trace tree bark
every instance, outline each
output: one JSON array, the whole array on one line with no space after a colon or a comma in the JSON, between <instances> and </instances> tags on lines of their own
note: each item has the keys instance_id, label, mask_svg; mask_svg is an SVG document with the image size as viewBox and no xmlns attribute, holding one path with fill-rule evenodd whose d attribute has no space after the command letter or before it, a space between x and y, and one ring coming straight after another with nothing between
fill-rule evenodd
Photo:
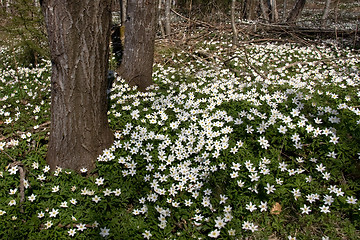
<instances>
[{"instance_id":1,"label":"tree bark","mask_svg":"<svg viewBox=\"0 0 360 240\"><path fill-rule=\"evenodd\" d=\"M255 20L257 17L257 8L259 4L258 0L244 0L244 5L243 12L244 10L243 16L245 19L250 20Z\"/></svg>"},{"instance_id":2,"label":"tree bark","mask_svg":"<svg viewBox=\"0 0 360 240\"><path fill-rule=\"evenodd\" d=\"M236 0L232 0L231 5L231 24L233 32L233 46L237 46L238 44L238 32L236 27L235 18L235 6Z\"/></svg>"},{"instance_id":3,"label":"tree bark","mask_svg":"<svg viewBox=\"0 0 360 240\"><path fill-rule=\"evenodd\" d=\"M127 20L125 23L125 37L124 54L122 62L119 69L117 71L121 77L125 79L129 84L137 86L140 91L145 91L147 87L153 84L152 77L152 71L154 52L154 46L156 29L157 11L157 1L149 0L128 0L127 16Z\"/></svg>"},{"instance_id":4,"label":"tree bark","mask_svg":"<svg viewBox=\"0 0 360 240\"><path fill-rule=\"evenodd\" d=\"M269 14L269 8L268 4L265 4L264 0L259 0L259 4L261 11L263 17L266 22L269 22L270 21Z\"/></svg>"},{"instance_id":5,"label":"tree bark","mask_svg":"<svg viewBox=\"0 0 360 240\"><path fill-rule=\"evenodd\" d=\"M306 1L307 0L297 0L286 21L287 23L294 24L296 22L300 15L305 5Z\"/></svg>"},{"instance_id":6,"label":"tree bark","mask_svg":"<svg viewBox=\"0 0 360 240\"><path fill-rule=\"evenodd\" d=\"M277 4L276 0L270 0L271 10L271 20L273 23L277 23L279 18L278 15Z\"/></svg>"},{"instance_id":7,"label":"tree bark","mask_svg":"<svg viewBox=\"0 0 360 240\"><path fill-rule=\"evenodd\" d=\"M126 20L126 14L127 4L127 0L120 0L121 8L121 23L123 26Z\"/></svg>"},{"instance_id":8,"label":"tree bark","mask_svg":"<svg viewBox=\"0 0 360 240\"><path fill-rule=\"evenodd\" d=\"M325 27L326 25L326 21L328 17L330 10L330 8L331 0L325 0L325 5L323 13L321 20L322 27Z\"/></svg>"},{"instance_id":9,"label":"tree bark","mask_svg":"<svg viewBox=\"0 0 360 240\"><path fill-rule=\"evenodd\" d=\"M111 18L111 0L84 0L80 1L66 0L43 0L42 7L47 29L50 48L52 65L51 88L51 127L47 158L47 162L53 170L58 166L59 167L77 170L84 167L90 170L94 169L97 156L102 153L103 149L109 147L113 141L113 135L109 127L107 117L107 99L106 95L107 81L106 77L108 68L110 28Z\"/></svg>"},{"instance_id":10,"label":"tree bark","mask_svg":"<svg viewBox=\"0 0 360 240\"><path fill-rule=\"evenodd\" d=\"M165 38L166 36L165 30L162 22L162 0L158 0L158 12L159 14L158 19L158 23L160 30L162 38Z\"/></svg>"},{"instance_id":11,"label":"tree bark","mask_svg":"<svg viewBox=\"0 0 360 240\"><path fill-rule=\"evenodd\" d=\"M171 32L171 21L170 17L171 5L171 0L165 0L165 31L167 38L170 38Z\"/></svg>"},{"instance_id":12,"label":"tree bark","mask_svg":"<svg viewBox=\"0 0 360 240\"><path fill-rule=\"evenodd\" d=\"M286 14L287 4L287 0L283 0L283 6L282 19L283 23L286 19Z\"/></svg>"}]
</instances>

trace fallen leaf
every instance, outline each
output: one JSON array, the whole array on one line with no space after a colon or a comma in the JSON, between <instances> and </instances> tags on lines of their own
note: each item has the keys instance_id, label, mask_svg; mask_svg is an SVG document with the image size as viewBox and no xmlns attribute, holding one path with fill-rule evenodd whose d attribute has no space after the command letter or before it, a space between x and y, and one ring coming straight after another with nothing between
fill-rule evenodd
<instances>
[{"instance_id":1,"label":"fallen leaf","mask_svg":"<svg viewBox=\"0 0 360 240\"><path fill-rule=\"evenodd\" d=\"M273 206L270 212L271 214L276 215L280 214L282 209L281 205L277 202L273 205Z\"/></svg>"}]
</instances>

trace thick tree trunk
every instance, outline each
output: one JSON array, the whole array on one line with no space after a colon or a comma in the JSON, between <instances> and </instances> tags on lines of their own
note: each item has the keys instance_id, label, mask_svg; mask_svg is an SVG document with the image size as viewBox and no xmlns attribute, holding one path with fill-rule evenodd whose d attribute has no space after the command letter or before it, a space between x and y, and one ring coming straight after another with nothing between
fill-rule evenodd
<instances>
[{"instance_id":1,"label":"thick tree trunk","mask_svg":"<svg viewBox=\"0 0 360 240\"><path fill-rule=\"evenodd\" d=\"M296 22L300 15L305 5L306 1L307 0L297 0L286 21L286 22L290 24L294 24Z\"/></svg>"},{"instance_id":2,"label":"thick tree trunk","mask_svg":"<svg viewBox=\"0 0 360 240\"><path fill-rule=\"evenodd\" d=\"M103 149L110 146L113 140L113 135L109 127L107 117L107 100L106 95L107 81L106 77L108 68L109 46L111 15L111 0L84 0L80 1L66 0L44 0L42 6L48 33L51 55L52 66L51 89L51 127L47 158L48 163L53 170L56 166L78 170L83 167L89 170L94 169L96 159Z\"/></svg>"},{"instance_id":3,"label":"thick tree trunk","mask_svg":"<svg viewBox=\"0 0 360 240\"><path fill-rule=\"evenodd\" d=\"M121 77L125 79L130 85L136 85L140 91L145 91L147 87L153 84L152 77L152 71L154 51L154 46L156 29L157 11L157 1L151 0L128 0L127 16L127 20L125 24L125 37L124 54L122 62L118 71Z\"/></svg>"}]
</instances>

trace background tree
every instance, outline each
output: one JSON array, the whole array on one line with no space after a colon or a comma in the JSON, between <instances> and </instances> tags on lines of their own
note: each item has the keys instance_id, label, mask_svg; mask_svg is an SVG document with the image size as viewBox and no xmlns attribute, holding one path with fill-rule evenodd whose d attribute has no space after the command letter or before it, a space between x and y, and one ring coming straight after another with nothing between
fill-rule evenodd
<instances>
[{"instance_id":1,"label":"background tree","mask_svg":"<svg viewBox=\"0 0 360 240\"><path fill-rule=\"evenodd\" d=\"M156 34L157 12L158 2L151 0L129 0L127 4L127 15L125 25L125 36L124 53L121 64L117 71L121 77L125 79L129 84L138 86L139 90L144 91L153 83L152 78L152 71L154 52L155 32Z\"/></svg>"},{"instance_id":2,"label":"background tree","mask_svg":"<svg viewBox=\"0 0 360 240\"><path fill-rule=\"evenodd\" d=\"M171 21L170 17L171 5L171 0L165 0L165 33L168 39L169 37L170 39L171 29L171 23L170 25Z\"/></svg>"},{"instance_id":3,"label":"background tree","mask_svg":"<svg viewBox=\"0 0 360 240\"><path fill-rule=\"evenodd\" d=\"M324 9L321 20L322 27L325 27L326 26L326 22L329 14L330 12L330 8L331 0L325 0L325 4Z\"/></svg>"},{"instance_id":4,"label":"background tree","mask_svg":"<svg viewBox=\"0 0 360 240\"><path fill-rule=\"evenodd\" d=\"M111 0L84 0L80 1L66 0L43 0L42 7L47 28L52 66L51 89L51 124L50 137L47 156L47 162L53 170L56 166L78 170L84 166L90 170L94 168L96 159L103 149L110 146L113 141L113 135L109 127L107 117L107 101L106 95L107 81L106 77L108 68L110 27L111 19Z\"/></svg>"},{"instance_id":5,"label":"background tree","mask_svg":"<svg viewBox=\"0 0 360 240\"><path fill-rule=\"evenodd\" d=\"M235 18L235 8L236 0L232 0L231 5L231 23L233 34L233 38L232 42L234 46L234 47L238 45L238 32L236 27Z\"/></svg>"},{"instance_id":6,"label":"background tree","mask_svg":"<svg viewBox=\"0 0 360 240\"><path fill-rule=\"evenodd\" d=\"M306 1L307 0L297 0L293 8L290 12L288 17L286 21L287 23L294 24L296 22L300 15L305 5Z\"/></svg>"}]
</instances>

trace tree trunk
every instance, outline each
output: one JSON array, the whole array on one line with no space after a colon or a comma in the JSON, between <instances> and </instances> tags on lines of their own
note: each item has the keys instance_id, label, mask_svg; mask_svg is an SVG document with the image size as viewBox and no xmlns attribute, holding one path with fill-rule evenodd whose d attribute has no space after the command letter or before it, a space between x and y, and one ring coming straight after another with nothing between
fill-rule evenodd
<instances>
[{"instance_id":1,"label":"tree trunk","mask_svg":"<svg viewBox=\"0 0 360 240\"><path fill-rule=\"evenodd\" d=\"M265 4L264 0L259 0L259 4L261 11L263 17L266 22L269 22L269 6L266 4Z\"/></svg>"},{"instance_id":2,"label":"tree trunk","mask_svg":"<svg viewBox=\"0 0 360 240\"><path fill-rule=\"evenodd\" d=\"M244 0L244 15L243 15L245 19L250 20L255 20L257 17L257 6L259 5L258 0Z\"/></svg>"},{"instance_id":3,"label":"tree trunk","mask_svg":"<svg viewBox=\"0 0 360 240\"><path fill-rule=\"evenodd\" d=\"M277 4L276 0L270 0L271 10L271 20L273 23L277 23L278 21L278 17L279 19L278 15Z\"/></svg>"},{"instance_id":4,"label":"tree trunk","mask_svg":"<svg viewBox=\"0 0 360 240\"><path fill-rule=\"evenodd\" d=\"M286 22L292 24L294 24L296 22L300 15L305 5L306 1L307 0L297 0L287 19Z\"/></svg>"},{"instance_id":5,"label":"tree trunk","mask_svg":"<svg viewBox=\"0 0 360 240\"><path fill-rule=\"evenodd\" d=\"M321 19L322 27L325 27L326 25L326 21L328 17L330 10L330 8L331 0L325 0L325 5L322 17Z\"/></svg>"},{"instance_id":6,"label":"tree trunk","mask_svg":"<svg viewBox=\"0 0 360 240\"><path fill-rule=\"evenodd\" d=\"M126 14L127 4L127 0L120 0L121 8L121 24L124 25L126 20Z\"/></svg>"},{"instance_id":7,"label":"tree trunk","mask_svg":"<svg viewBox=\"0 0 360 240\"><path fill-rule=\"evenodd\" d=\"M109 127L107 117L107 99L106 95L107 81L106 77L108 68L110 28L111 18L111 0L84 0L80 1L66 0L44 0L42 5L49 41L52 65L51 90L51 124L50 137L47 156L47 162L54 171L56 166L77 170L84 167L91 171L95 166L97 156L102 153L103 149L109 147L113 141L113 135Z\"/></svg>"},{"instance_id":8,"label":"tree trunk","mask_svg":"<svg viewBox=\"0 0 360 240\"><path fill-rule=\"evenodd\" d=\"M171 23L170 25L171 21L170 17L171 5L171 0L165 0L165 31L167 38L170 38L171 32Z\"/></svg>"},{"instance_id":9,"label":"tree trunk","mask_svg":"<svg viewBox=\"0 0 360 240\"><path fill-rule=\"evenodd\" d=\"M232 0L231 5L231 24L233 32L233 45L234 47L238 45L238 32L236 27L235 18L235 6L236 0Z\"/></svg>"},{"instance_id":10,"label":"tree trunk","mask_svg":"<svg viewBox=\"0 0 360 240\"><path fill-rule=\"evenodd\" d=\"M158 12L159 14L158 19L158 23L160 30L162 38L165 38L166 36L165 30L162 22L162 0L158 0Z\"/></svg>"},{"instance_id":11,"label":"tree trunk","mask_svg":"<svg viewBox=\"0 0 360 240\"><path fill-rule=\"evenodd\" d=\"M287 10L286 12L287 6L287 0L283 0L283 6L282 19L283 23L286 19L286 14Z\"/></svg>"},{"instance_id":12,"label":"tree trunk","mask_svg":"<svg viewBox=\"0 0 360 240\"><path fill-rule=\"evenodd\" d=\"M121 77L125 79L130 85L136 85L140 91L145 91L147 87L153 84L152 77L152 72L156 26L157 14L157 1L149 0L128 0L127 16L127 20L125 24L125 37L124 54L122 62L118 71Z\"/></svg>"}]
</instances>

